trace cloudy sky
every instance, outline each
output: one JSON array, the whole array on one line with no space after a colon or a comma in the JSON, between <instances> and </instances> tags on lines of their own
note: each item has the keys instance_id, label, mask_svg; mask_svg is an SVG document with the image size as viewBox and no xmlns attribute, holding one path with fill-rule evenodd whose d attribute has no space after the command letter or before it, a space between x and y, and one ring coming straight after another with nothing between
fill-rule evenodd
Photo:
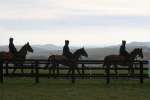
<instances>
[{"instance_id":1,"label":"cloudy sky","mask_svg":"<svg viewBox=\"0 0 150 100\"><path fill-rule=\"evenodd\" d=\"M71 41L70 45L76 45L81 46L79 45L101 46L112 45L121 43L121 40L127 40L127 42L138 41L145 42L150 41L150 0L0 0L0 45L4 45L8 44L9 37L14 37L14 44L23 44L28 41L32 44L48 44L63 45L66 38Z\"/></svg>"}]
</instances>

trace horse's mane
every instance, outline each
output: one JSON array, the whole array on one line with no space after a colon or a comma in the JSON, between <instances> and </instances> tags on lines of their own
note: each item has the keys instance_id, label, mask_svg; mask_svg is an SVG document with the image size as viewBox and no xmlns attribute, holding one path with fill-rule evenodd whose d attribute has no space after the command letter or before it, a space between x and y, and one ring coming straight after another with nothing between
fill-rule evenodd
<instances>
[{"instance_id":1,"label":"horse's mane","mask_svg":"<svg viewBox=\"0 0 150 100\"><path fill-rule=\"evenodd\" d=\"M139 49L140 48L134 48L130 53L130 55L134 53L135 51Z\"/></svg>"},{"instance_id":2,"label":"horse's mane","mask_svg":"<svg viewBox=\"0 0 150 100\"><path fill-rule=\"evenodd\" d=\"M23 51L27 44L25 44L25 46L24 44L18 52L19 54L22 50Z\"/></svg>"},{"instance_id":3,"label":"horse's mane","mask_svg":"<svg viewBox=\"0 0 150 100\"><path fill-rule=\"evenodd\" d=\"M84 48L79 48L81 49L78 49L72 54L75 55L83 49Z\"/></svg>"}]
</instances>

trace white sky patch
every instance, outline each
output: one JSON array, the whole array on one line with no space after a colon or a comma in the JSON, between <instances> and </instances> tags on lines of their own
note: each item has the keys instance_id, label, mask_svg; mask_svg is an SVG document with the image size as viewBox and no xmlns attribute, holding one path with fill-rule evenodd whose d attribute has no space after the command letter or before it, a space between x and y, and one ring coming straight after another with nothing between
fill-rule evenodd
<instances>
[{"instance_id":1,"label":"white sky patch","mask_svg":"<svg viewBox=\"0 0 150 100\"><path fill-rule=\"evenodd\" d=\"M150 16L150 1L148 0L104 0L4 0L0 0L0 19L10 19L37 20L46 20L44 19L53 20L59 20L65 18L69 16L91 15L98 15L121 16Z\"/></svg>"},{"instance_id":2,"label":"white sky patch","mask_svg":"<svg viewBox=\"0 0 150 100\"><path fill-rule=\"evenodd\" d=\"M69 39L71 41L71 45L111 45L120 43L123 38L128 42L135 41L149 41L150 26L150 22L148 18L150 15L150 0L0 0L0 36L1 41L0 44L8 44L8 40L11 36L15 38L15 44L23 44L29 40L32 44L46 44L50 43L58 45L63 45L65 39ZM119 19L120 15L122 17L126 17L128 18ZM144 17L139 19L139 16ZM108 17L105 20L105 16ZM138 18L135 21L134 18Z\"/></svg>"},{"instance_id":3,"label":"white sky patch","mask_svg":"<svg viewBox=\"0 0 150 100\"><path fill-rule=\"evenodd\" d=\"M71 45L88 45L99 46L103 46L119 44L123 40L127 40L128 43L134 41L140 41L144 42L145 41L149 41L150 34L150 29L138 29L119 27L84 27L80 28L69 28L71 29L63 28L59 28L58 30L54 29L48 30L40 30L42 31L36 30L26 30L28 31L22 30L24 31L18 30L11 30L11 32L6 30L0 30L4 33L1 33L1 44L8 44L8 40L10 36L15 37L15 44L23 44L29 41L32 44L51 44L62 45L64 44L64 40L68 39L71 41Z\"/></svg>"}]
</instances>

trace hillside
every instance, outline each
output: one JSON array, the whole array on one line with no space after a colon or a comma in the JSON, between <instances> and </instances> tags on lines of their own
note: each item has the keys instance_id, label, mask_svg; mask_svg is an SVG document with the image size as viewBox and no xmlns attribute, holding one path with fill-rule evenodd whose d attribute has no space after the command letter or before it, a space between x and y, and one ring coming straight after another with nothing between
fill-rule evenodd
<instances>
[{"instance_id":1,"label":"hillside","mask_svg":"<svg viewBox=\"0 0 150 100\"><path fill-rule=\"evenodd\" d=\"M56 46L51 44L48 44L44 45L32 45L33 49L34 49L34 53L28 53L27 59L28 58L44 59L47 59L49 55L56 54L62 54L62 47ZM115 45L117 46L111 46L102 48L98 47L100 48L85 48L89 56L88 58L82 58L85 59L96 59L100 60L105 59L103 58L107 55L114 54L118 54L119 52L119 45ZM134 48L143 48L144 59L150 59L150 42L133 42L128 44L127 45L127 49L130 53ZM0 46L0 51L8 51L8 46ZM80 47L69 47L74 49L70 50L73 52L78 48ZM19 50L21 46L17 46L18 51Z\"/></svg>"}]
</instances>

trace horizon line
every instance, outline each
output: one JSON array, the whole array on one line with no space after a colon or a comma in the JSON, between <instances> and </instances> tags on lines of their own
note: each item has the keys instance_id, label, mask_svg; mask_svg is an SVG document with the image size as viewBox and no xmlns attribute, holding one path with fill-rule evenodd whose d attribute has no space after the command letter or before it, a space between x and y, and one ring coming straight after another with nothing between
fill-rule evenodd
<instances>
[{"instance_id":1,"label":"horizon line","mask_svg":"<svg viewBox=\"0 0 150 100\"><path fill-rule=\"evenodd\" d=\"M91 48L100 47L107 47L120 45L122 43L117 43L115 44L94 44L96 45L90 44L83 44L85 45L77 44L71 44L68 46L73 47L79 47L80 46L87 47L87 46ZM36 45L53 45L58 47L63 46L64 46L64 44L60 45L61 44L49 43L40 43L42 44L38 43L34 43L32 44L31 42L30 44L35 46ZM140 41L142 42L138 41L130 41L132 42L128 42L127 44L136 43L150 43L150 41L144 41L146 42ZM8 46L9 44L10 43L6 44L0 44L0 46ZM26 43L22 44L15 44L16 46L20 46L25 44Z\"/></svg>"}]
</instances>

